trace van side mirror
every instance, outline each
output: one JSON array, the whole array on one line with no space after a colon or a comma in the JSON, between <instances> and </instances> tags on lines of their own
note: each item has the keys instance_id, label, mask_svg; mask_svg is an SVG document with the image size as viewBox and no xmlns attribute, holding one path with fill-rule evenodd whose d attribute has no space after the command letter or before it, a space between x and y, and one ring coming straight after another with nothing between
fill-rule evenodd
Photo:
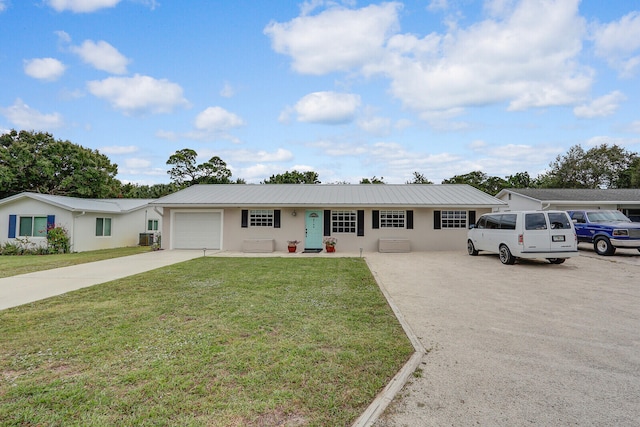
<instances>
[{"instance_id":1,"label":"van side mirror","mask_svg":"<svg viewBox=\"0 0 640 427\"><path fill-rule=\"evenodd\" d=\"M475 228L475 224L470 224L469 227L469 229L474 229Z\"/></svg>"}]
</instances>

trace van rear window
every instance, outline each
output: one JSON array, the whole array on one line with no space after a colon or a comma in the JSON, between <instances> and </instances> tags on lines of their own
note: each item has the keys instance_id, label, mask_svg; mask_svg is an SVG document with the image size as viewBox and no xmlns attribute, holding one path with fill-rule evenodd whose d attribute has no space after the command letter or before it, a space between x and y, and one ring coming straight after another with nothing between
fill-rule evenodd
<instances>
[{"instance_id":1,"label":"van rear window","mask_svg":"<svg viewBox=\"0 0 640 427\"><path fill-rule=\"evenodd\" d=\"M547 229L547 225L544 213L530 213L525 215L525 230L543 230Z\"/></svg>"},{"instance_id":2,"label":"van rear window","mask_svg":"<svg viewBox=\"0 0 640 427\"><path fill-rule=\"evenodd\" d=\"M563 213L558 213L550 212L548 215L551 228L554 229L570 229L571 225L567 215Z\"/></svg>"}]
</instances>

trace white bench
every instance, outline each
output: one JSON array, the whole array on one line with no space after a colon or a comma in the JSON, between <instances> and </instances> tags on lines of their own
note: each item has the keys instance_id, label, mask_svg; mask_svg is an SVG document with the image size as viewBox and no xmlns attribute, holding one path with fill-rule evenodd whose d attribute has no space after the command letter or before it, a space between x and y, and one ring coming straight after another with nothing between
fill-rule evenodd
<instances>
[{"instance_id":1,"label":"white bench","mask_svg":"<svg viewBox=\"0 0 640 427\"><path fill-rule=\"evenodd\" d=\"M382 253L402 253L411 252L411 245L409 239L397 238L380 238L378 244L378 251Z\"/></svg>"},{"instance_id":2,"label":"white bench","mask_svg":"<svg viewBox=\"0 0 640 427\"><path fill-rule=\"evenodd\" d=\"M248 253L263 253L274 252L275 248L275 239L243 239L242 251Z\"/></svg>"}]
</instances>

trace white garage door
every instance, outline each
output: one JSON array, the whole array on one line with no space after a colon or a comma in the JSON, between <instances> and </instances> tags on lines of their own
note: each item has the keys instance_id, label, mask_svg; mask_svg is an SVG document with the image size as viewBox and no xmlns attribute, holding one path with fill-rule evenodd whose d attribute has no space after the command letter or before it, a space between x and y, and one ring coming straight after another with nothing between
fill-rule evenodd
<instances>
[{"instance_id":1,"label":"white garage door","mask_svg":"<svg viewBox=\"0 0 640 427\"><path fill-rule=\"evenodd\" d=\"M221 212L175 212L174 217L173 242L172 248L176 249L221 249Z\"/></svg>"}]
</instances>

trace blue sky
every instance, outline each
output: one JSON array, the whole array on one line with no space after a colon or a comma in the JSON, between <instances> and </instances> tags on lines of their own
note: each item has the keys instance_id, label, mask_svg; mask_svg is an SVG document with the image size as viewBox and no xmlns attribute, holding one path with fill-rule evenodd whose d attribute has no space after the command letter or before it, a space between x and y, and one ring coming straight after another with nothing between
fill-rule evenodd
<instances>
[{"instance_id":1,"label":"blue sky","mask_svg":"<svg viewBox=\"0 0 640 427\"><path fill-rule=\"evenodd\" d=\"M177 149L196 149L200 163L219 155L237 177L256 184L272 175L293 170L317 172L322 183L359 182L362 178L383 177L386 183L405 183L417 171L436 184L452 176L480 170L494 177L527 171L534 178L573 145L617 144L632 152L640 152L640 0L604 2L600 0L446 0L386 2L310 0L296 3L288 1L122 0L0 0L0 132L15 129L45 131L107 155L118 167L120 181L144 184L169 183L166 161Z\"/></svg>"}]
</instances>

